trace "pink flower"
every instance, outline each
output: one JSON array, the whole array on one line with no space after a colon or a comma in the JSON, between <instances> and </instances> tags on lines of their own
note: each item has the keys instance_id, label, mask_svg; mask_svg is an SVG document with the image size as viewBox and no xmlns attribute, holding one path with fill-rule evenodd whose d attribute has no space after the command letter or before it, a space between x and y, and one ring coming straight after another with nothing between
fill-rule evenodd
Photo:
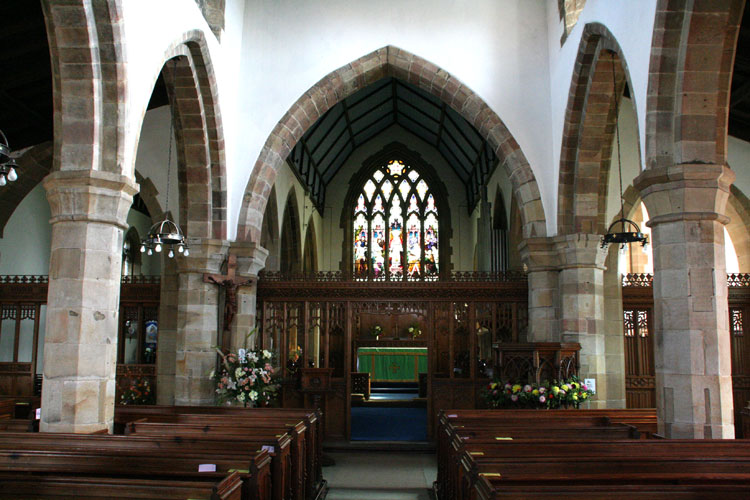
<instances>
[{"instance_id":1,"label":"pink flower","mask_svg":"<svg viewBox=\"0 0 750 500\"><path fill-rule=\"evenodd\" d=\"M539 402L541 403L545 403L546 399L544 395L540 395L539 398Z\"/></svg>"},{"instance_id":2,"label":"pink flower","mask_svg":"<svg viewBox=\"0 0 750 500\"><path fill-rule=\"evenodd\" d=\"M272 371L272 366L268 363L266 363L264 367L265 370L268 371Z\"/></svg>"},{"instance_id":3,"label":"pink flower","mask_svg":"<svg viewBox=\"0 0 750 500\"><path fill-rule=\"evenodd\" d=\"M526 392L531 392L532 390L532 389L531 385L527 385L529 384L525 385L523 389L525 393Z\"/></svg>"},{"instance_id":4,"label":"pink flower","mask_svg":"<svg viewBox=\"0 0 750 500\"><path fill-rule=\"evenodd\" d=\"M493 391L492 392L493 395L497 395L497 390L495 390Z\"/></svg>"},{"instance_id":5,"label":"pink flower","mask_svg":"<svg viewBox=\"0 0 750 500\"><path fill-rule=\"evenodd\" d=\"M515 402L516 401L518 400L518 396L515 394L514 393L511 397L511 400Z\"/></svg>"},{"instance_id":6,"label":"pink flower","mask_svg":"<svg viewBox=\"0 0 750 500\"><path fill-rule=\"evenodd\" d=\"M585 384L581 386L582 390L587 391L588 389L588 388Z\"/></svg>"},{"instance_id":7,"label":"pink flower","mask_svg":"<svg viewBox=\"0 0 750 500\"><path fill-rule=\"evenodd\" d=\"M544 387L539 387L539 389L538 389L540 394L544 394L544 393L546 390L546 388Z\"/></svg>"},{"instance_id":8,"label":"pink flower","mask_svg":"<svg viewBox=\"0 0 750 500\"><path fill-rule=\"evenodd\" d=\"M512 387L510 383L506 383L504 387L506 390L510 390Z\"/></svg>"}]
</instances>

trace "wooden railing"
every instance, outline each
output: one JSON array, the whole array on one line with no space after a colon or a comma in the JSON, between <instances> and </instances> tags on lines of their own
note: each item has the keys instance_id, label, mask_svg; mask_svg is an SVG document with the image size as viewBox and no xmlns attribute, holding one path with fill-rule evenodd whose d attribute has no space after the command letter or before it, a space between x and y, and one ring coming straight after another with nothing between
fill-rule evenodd
<instances>
[{"instance_id":1,"label":"wooden railing","mask_svg":"<svg viewBox=\"0 0 750 500\"><path fill-rule=\"evenodd\" d=\"M519 271L492 272L456 271L438 277L415 280L393 279L358 279L353 274L340 271L327 271L311 273L293 273L262 271L259 276L260 280L266 282L310 282L314 283L337 282L387 282L396 284L405 283L411 284L415 283L446 282L523 282L527 280L526 273Z\"/></svg>"},{"instance_id":2,"label":"wooden railing","mask_svg":"<svg viewBox=\"0 0 750 500\"><path fill-rule=\"evenodd\" d=\"M649 273L630 273L622 275L622 287L652 287L654 275ZM727 285L731 288L739 288L750 287L750 273L729 273L727 276Z\"/></svg>"},{"instance_id":3,"label":"wooden railing","mask_svg":"<svg viewBox=\"0 0 750 500\"><path fill-rule=\"evenodd\" d=\"M493 343L494 362L497 372L495 377L504 381L541 384L545 381L562 380L578 374L580 366L580 359L579 354L581 347L579 343L548 343L519 343L513 344Z\"/></svg>"}]
</instances>

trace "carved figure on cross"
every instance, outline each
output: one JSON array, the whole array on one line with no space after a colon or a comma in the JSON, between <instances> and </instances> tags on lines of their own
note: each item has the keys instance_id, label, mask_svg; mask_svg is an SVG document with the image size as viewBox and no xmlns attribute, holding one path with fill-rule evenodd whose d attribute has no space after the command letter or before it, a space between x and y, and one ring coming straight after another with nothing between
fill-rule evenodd
<instances>
[{"instance_id":1,"label":"carved figure on cross","mask_svg":"<svg viewBox=\"0 0 750 500\"><path fill-rule=\"evenodd\" d=\"M227 260L227 269L226 274L204 274L203 281L207 283L213 283L225 289L224 325L223 330L230 331L232 321L237 311L237 291L239 287L251 284L252 279L241 280L237 280L236 274L237 262L236 255L229 254Z\"/></svg>"}]
</instances>

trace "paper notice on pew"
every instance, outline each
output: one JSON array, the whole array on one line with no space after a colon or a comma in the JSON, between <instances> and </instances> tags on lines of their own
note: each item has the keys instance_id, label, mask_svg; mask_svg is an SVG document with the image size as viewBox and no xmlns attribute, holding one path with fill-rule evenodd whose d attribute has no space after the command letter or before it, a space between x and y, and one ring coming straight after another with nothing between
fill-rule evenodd
<instances>
[{"instance_id":1,"label":"paper notice on pew","mask_svg":"<svg viewBox=\"0 0 750 500\"><path fill-rule=\"evenodd\" d=\"M198 468L198 472L216 472L216 465L214 464L199 464Z\"/></svg>"},{"instance_id":2,"label":"paper notice on pew","mask_svg":"<svg viewBox=\"0 0 750 500\"><path fill-rule=\"evenodd\" d=\"M270 453L274 453L275 451L275 446L265 445L260 449L263 451L267 451Z\"/></svg>"},{"instance_id":3,"label":"paper notice on pew","mask_svg":"<svg viewBox=\"0 0 750 500\"><path fill-rule=\"evenodd\" d=\"M458 415L456 414L449 414L448 413L447 418L458 418Z\"/></svg>"},{"instance_id":4,"label":"paper notice on pew","mask_svg":"<svg viewBox=\"0 0 750 500\"><path fill-rule=\"evenodd\" d=\"M35 412L35 418L36 420L40 420L41 416L41 408L37 408Z\"/></svg>"}]
</instances>

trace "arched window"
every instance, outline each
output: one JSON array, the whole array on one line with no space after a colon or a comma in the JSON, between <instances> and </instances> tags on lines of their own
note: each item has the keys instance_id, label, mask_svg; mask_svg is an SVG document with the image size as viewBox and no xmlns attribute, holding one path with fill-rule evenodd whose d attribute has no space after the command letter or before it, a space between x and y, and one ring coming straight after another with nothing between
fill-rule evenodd
<instances>
[{"instance_id":1,"label":"arched window","mask_svg":"<svg viewBox=\"0 0 750 500\"><path fill-rule=\"evenodd\" d=\"M439 232L437 203L428 183L418 170L398 160L391 160L384 166L375 170L362 186L353 209L353 272L357 279L409 280L437 279L439 271Z\"/></svg>"}]
</instances>

